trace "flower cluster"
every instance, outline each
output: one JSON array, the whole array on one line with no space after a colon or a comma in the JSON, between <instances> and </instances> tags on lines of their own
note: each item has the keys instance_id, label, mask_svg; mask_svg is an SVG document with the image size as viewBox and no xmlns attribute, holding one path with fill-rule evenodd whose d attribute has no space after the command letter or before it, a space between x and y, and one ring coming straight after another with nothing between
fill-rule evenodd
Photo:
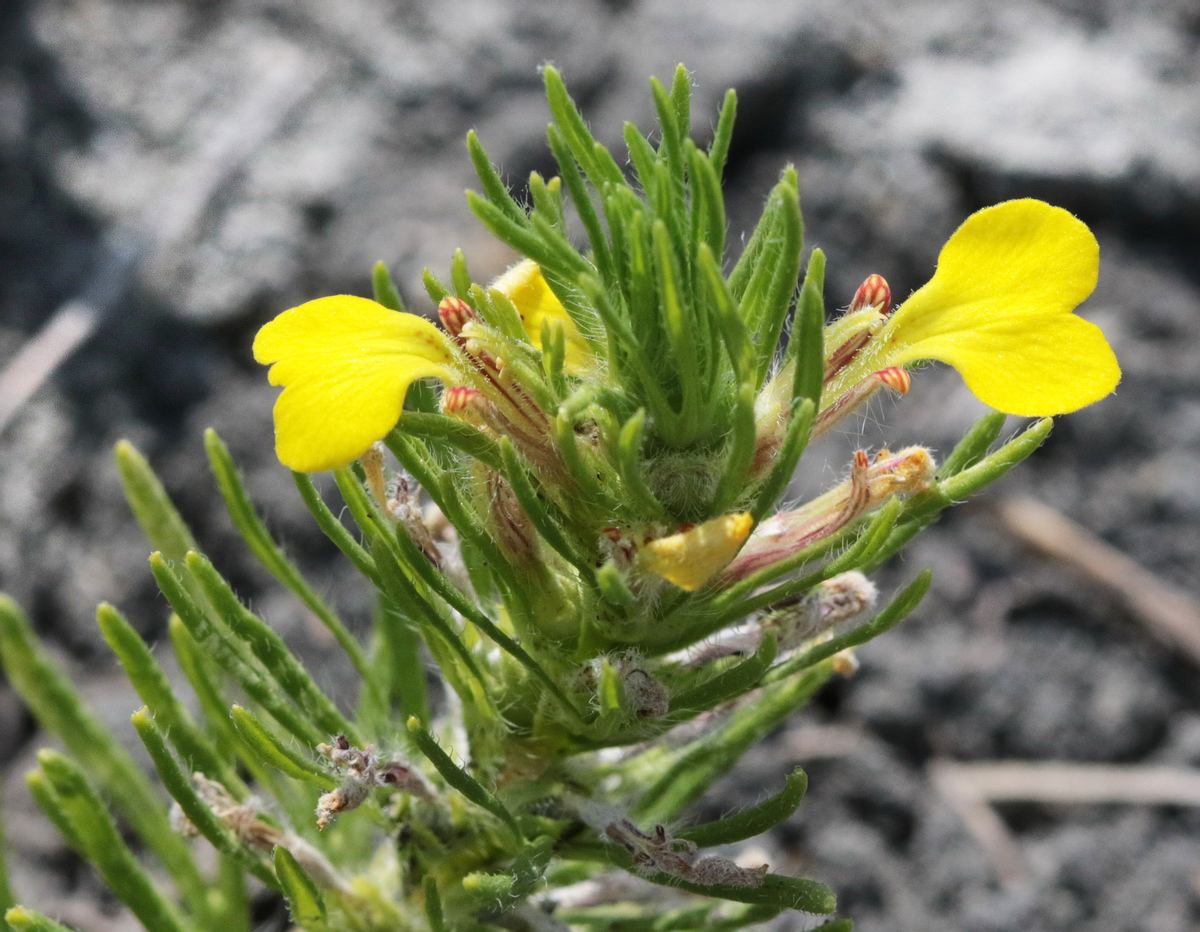
<instances>
[{"instance_id":1,"label":"flower cluster","mask_svg":"<svg viewBox=\"0 0 1200 932\"><path fill-rule=\"evenodd\" d=\"M359 688L354 714L344 712L202 554L145 462L126 444L117 453L128 497L157 549L150 567L172 611L171 642L207 721L199 728L137 633L108 605L99 623L146 704L133 721L178 809L177 830L202 835L221 852L220 877L211 884L153 806L141 770L89 719L36 649L16 608L0 597L0 658L17 687L58 731L170 873L184 906L169 903L139 871L81 766L45 751L30 782L39 802L150 929L250 927L243 869L285 898L295 926L314 932L441 932L445 929L746 928L790 909L830 915L837 901L823 884L705 850L742 842L791 816L808 784L798 769L775 795L713 822L687 826L680 816L752 746L807 701L828 677L855 672L854 649L902 620L928 588L927 572L885 601L868 576L946 508L1002 475L1041 444L1053 416L1097 401L1115 389L1121 372L1100 330L1073 312L1096 286L1098 245L1087 227L1064 210L1033 199L1013 200L972 213L944 245L931 279L895 308L889 283L873 274L827 322L822 250L806 252L795 170L784 169L739 256L728 256L722 182L737 98L728 94L707 148L690 140L690 80L681 67L669 88L652 81L659 126L650 138L627 125L621 162L593 138L554 68L545 68L557 178L529 177L528 205L514 199L472 133L467 141L484 193L467 195L475 215L520 258L489 285L477 283L459 252L447 283L424 276L437 321L407 311L384 266L376 266L373 299L342 295L305 302L262 326L252 350L281 391L274 409L276 449L315 520L371 588L376 605L369 646L360 643L269 536L217 435L207 436L208 455L233 521L257 558L333 635ZM992 408L940 462L921 444L854 454L844 480L804 503L785 500L805 449L882 391L906 395L924 360L946 363ZM345 508L330 508L307 474L331 469ZM1044 418L997 447L1006 413ZM14 928L54 929L26 911L12 911ZM660 885L657 898L631 890L630 883Z\"/></svg>"},{"instance_id":2,"label":"flower cluster","mask_svg":"<svg viewBox=\"0 0 1200 932\"><path fill-rule=\"evenodd\" d=\"M707 890L762 887L767 868L744 869L722 859L698 859L694 843L636 823L670 818L722 768L696 756L731 739L714 723L721 707L769 721L770 697L857 667L851 648L897 621L924 591L922 578L864 626L849 626L875 606L877 591L864 573L893 553L947 504L993 479L1037 447L1049 421L988 456L1005 414L1047 416L1075 410L1113 392L1121 372L1101 331L1073 312L1096 286L1099 248L1087 226L1063 209L1032 199L1011 200L971 214L943 247L932 278L897 307L883 277L869 275L841 313L826 323L823 252L813 249L801 277L803 238L795 171L784 170L756 230L729 272L719 180L733 120L729 97L707 152L687 139L687 81L681 71L670 91L654 84L662 138L657 148L627 126L631 180L587 130L552 68L546 82L555 121L548 134L562 177L530 177L531 210L513 200L472 135L468 140L486 195L469 195L476 216L523 257L487 286L475 284L460 253L449 288L425 273L441 327L404 310L386 272L376 269L376 302L342 294L287 310L260 330L253 352L282 390L274 412L280 461L301 473L334 468L343 494L363 487L348 466L359 459L368 499L346 501L370 540L385 599L411 617L461 703L474 768L498 782L543 779L564 758L612 746L636 745L661 774L631 762L614 781L617 796L635 800L626 813L596 799L559 803L628 855L631 868ZM996 414L985 418L939 468L925 446L855 453L845 480L812 500L776 510L805 448L884 389L904 396L921 362L948 363ZM398 459L404 518L391 504L383 444ZM566 237L564 187L589 241L581 252ZM434 546L426 515L454 526L458 537ZM669 753L652 740L668 733L685 746ZM390 584L379 561L389 549L397 553ZM508 746L501 763L485 763L496 742ZM513 888L493 876L463 882ZM343 786L321 799L343 804Z\"/></svg>"}]
</instances>

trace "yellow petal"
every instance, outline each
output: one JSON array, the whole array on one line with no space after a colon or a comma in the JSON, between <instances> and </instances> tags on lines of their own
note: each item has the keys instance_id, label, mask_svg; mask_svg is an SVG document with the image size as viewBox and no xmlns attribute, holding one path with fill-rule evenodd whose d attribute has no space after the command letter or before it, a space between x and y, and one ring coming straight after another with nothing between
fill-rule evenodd
<instances>
[{"instance_id":1,"label":"yellow petal","mask_svg":"<svg viewBox=\"0 0 1200 932\"><path fill-rule=\"evenodd\" d=\"M642 568L662 577L684 590L693 591L701 586L733 559L750 533L753 523L752 515L742 512L716 518L683 532L654 540L644 546L639 553L638 562Z\"/></svg>"},{"instance_id":2,"label":"yellow petal","mask_svg":"<svg viewBox=\"0 0 1200 932\"><path fill-rule=\"evenodd\" d=\"M543 324L547 322L553 327L561 327L564 333L565 347L564 367L568 373L579 376L589 368L593 354L561 302L547 284L537 263L527 258L513 266L491 283L488 288L498 290L510 300L520 315L525 332L534 346L541 349Z\"/></svg>"},{"instance_id":3,"label":"yellow petal","mask_svg":"<svg viewBox=\"0 0 1200 932\"><path fill-rule=\"evenodd\" d=\"M1095 288L1098 269L1098 245L1088 227L1065 210L1031 199L1009 201L974 213L959 228L942 249L934 277L899 308L877 336L878 355L894 366L922 359L937 359L958 368L969 388L985 403L1009 414L1044 416L1072 411L1110 394L1121 378L1117 360L1099 328L1071 313Z\"/></svg>"},{"instance_id":4,"label":"yellow petal","mask_svg":"<svg viewBox=\"0 0 1200 932\"><path fill-rule=\"evenodd\" d=\"M271 365L268 375L271 384L285 386L274 407L277 455L282 463L297 471L314 472L346 465L387 434L399 419L409 383L423 377L451 378L453 357L440 331L428 321L414 315L395 312L364 298L342 295L317 299L284 312L261 328L252 346L256 361Z\"/></svg>"}]
</instances>

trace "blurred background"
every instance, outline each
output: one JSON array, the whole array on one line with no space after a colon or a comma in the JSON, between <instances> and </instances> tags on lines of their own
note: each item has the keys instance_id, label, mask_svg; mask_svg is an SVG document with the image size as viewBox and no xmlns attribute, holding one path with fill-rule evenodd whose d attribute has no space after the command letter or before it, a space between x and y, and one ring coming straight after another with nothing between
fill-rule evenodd
<instances>
[{"instance_id":1,"label":"blurred background","mask_svg":"<svg viewBox=\"0 0 1200 932\"><path fill-rule=\"evenodd\" d=\"M718 787L708 815L762 799L795 763L808 769L812 790L796 816L749 857L830 882L859 930L1183 930L1200 922L1200 419L1200 9L1193 0L1013 0L1009 3L859 0L619 0L561 3L509 0L221 0L6 0L0 7L0 588L17 598L102 716L125 734L135 706L92 621L96 602L110 599L154 640L168 615L145 567L146 545L120 497L111 444L128 436L149 456L217 564L292 643L313 657L327 648L318 629L251 564L218 506L203 456L202 429L213 425L231 447L272 526L351 619L366 623L366 594L320 539L272 451L272 389L248 352L255 329L281 309L333 291L368 294L371 264L385 260L413 309L432 311L419 285L424 265L444 276L459 245L482 281L514 259L469 216L462 191L474 182L462 139L473 127L517 190L533 169L552 175L538 65L558 64L598 137L619 151L622 120L652 126L647 80L685 62L694 76L693 131L706 139L726 87L739 91L739 117L727 174L731 242L750 228L782 166L797 165L809 241L829 256L828 306L843 307L867 273L883 273L899 299L928 279L941 244L972 210L1010 197L1037 196L1072 210L1101 240L1101 283L1082 313L1105 329L1125 370L1116 396L1062 420L1041 452L997 487L946 517L877 579L886 595L927 565L936 571L933 592L904 626L861 651L861 671L837 684ZM88 931L134 929L31 806L22 777L43 737L7 685L0 682L0 768L14 882L24 900ZM884 402L807 456L795 495L835 482L854 448L922 442L944 452L982 410L954 375L932 368L918 372L908 398ZM794 915L777 929L811 926Z\"/></svg>"}]
</instances>

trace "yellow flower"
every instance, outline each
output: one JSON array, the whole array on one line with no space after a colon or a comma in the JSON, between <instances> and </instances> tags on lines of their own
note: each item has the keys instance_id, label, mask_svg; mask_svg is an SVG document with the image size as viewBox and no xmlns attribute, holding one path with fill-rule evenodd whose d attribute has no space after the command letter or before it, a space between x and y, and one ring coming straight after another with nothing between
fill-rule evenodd
<instances>
[{"instance_id":1,"label":"yellow flower","mask_svg":"<svg viewBox=\"0 0 1200 932\"><path fill-rule=\"evenodd\" d=\"M1033 199L1008 201L976 212L959 227L941 251L934 277L896 310L849 366L840 372L825 389L828 404L873 371L926 359L941 360L957 369L972 392L983 402L1003 412L1027 416L1046 416L1076 410L1113 392L1121 376L1114 353L1098 327L1071 313L1095 288L1098 269L1098 244L1086 225L1064 210Z\"/></svg>"},{"instance_id":2,"label":"yellow flower","mask_svg":"<svg viewBox=\"0 0 1200 932\"><path fill-rule=\"evenodd\" d=\"M277 457L292 470L311 472L341 467L358 458L398 422L409 383L423 377L453 378L455 357L445 337L433 324L415 315L396 312L361 297L339 295L314 300L284 312L261 328L252 346L256 361L271 365L268 375L271 384L285 386L274 407Z\"/></svg>"},{"instance_id":3,"label":"yellow flower","mask_svg":"<svg viewBox=\"0 0 1200 932\"><path fill-rule=\"evenodd\" d=\"M577 375L587 370L593 354L564 307L545 281L540 268L533 260L525 259L511 267L489 286L489 290L498 290L510 300L519 312L525 332L535 347L542 349L542 333L544 321L552 327L561 327L564 333L565 351L564 367L569 374Z\"/></svg>"},{"instance_id":4,"label":"yellow flower","mask_svg":"<svg viewBox=\"0 0 1200 932\"><path fill-rule=\"evenodd\" d=\"M269 383L285 387L274 408L277 456L283 464L297 471L312 472L345 466L385 436L399 420L408 386L416 379L431 377L453 382L459 376L461 359L438 327L416 315L396 312L366 298L342 295L317 299L284 312L261 328L252 347L256 361L270 365ZM492 283L518 310L531 343L540 348L543 321L563 328L566 342L565 366L573 375L586 370L592 354L566 311L546 283L536 262L523 259Z\"/></svg>"},{"instance_id":5,"label":"yellow flower","mask_svg":"<svg viewBox=\"0 0 1200 932\"><path fill-rule=\"evenodd\" d=\"M753 524L752 515L742 512L725 515L708 521L685 531L651 541L639 551L638 560L640 567L666 579L680 588L690 592L697 589L728 564L738 552L749 534Z\"/></svg>"}]
</instances>

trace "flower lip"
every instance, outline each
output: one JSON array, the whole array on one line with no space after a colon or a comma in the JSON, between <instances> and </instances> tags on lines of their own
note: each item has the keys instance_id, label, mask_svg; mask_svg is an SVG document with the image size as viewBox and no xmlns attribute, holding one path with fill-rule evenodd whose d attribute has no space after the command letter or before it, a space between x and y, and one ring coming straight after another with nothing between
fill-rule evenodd
<instances>
[{"instance_id":1,"label":"flower lip","mask_svg":"<svg viewBox=\"0 0 1200 932\"><path fill-rule=\"evenodd\" d=\"M1031 198L1009 201L975 212L956 230L941 251L934 276L895 311L846 370L839 374L828 397L835 398L869 372L930 358L956 367L973 393L985 403L1008 414L1044 416L1074 411L1109 394L1120 380L1120 367L1100 328L1071 312L1091 294L1098 278L1099 247L1089 228L1065 210Z\"/></svg>"},{"instance_id":2,"label":"flower lip","mask_svg":"<svg viewBox=\"0 0 1200 932\"><path fill-rule=\"evenodd\" d=\"M314 300L285 311L261 328L252 346L256 361L269 365L269 382L284 387L274 407L277 456L283 464L297 471L315 472L347 465L385 435L399 419L408 387L415 379L434 377L447 380L455 377L455 357L443 334L428 321L414 315L397 312L362 297L339 295Z\"/></svg>"}]
</instances>

